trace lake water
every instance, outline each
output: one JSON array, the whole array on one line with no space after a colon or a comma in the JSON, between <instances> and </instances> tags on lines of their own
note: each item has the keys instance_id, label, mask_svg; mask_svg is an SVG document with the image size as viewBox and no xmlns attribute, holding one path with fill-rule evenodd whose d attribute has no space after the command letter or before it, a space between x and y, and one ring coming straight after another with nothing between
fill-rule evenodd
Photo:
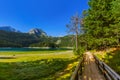
<instances>
[{"instance_id":1,"label":"lake water","mask_svg":"<svg viewBox=\"0 0 120 80\"><path fill-rule=\"evenodd\" d=\"M0 48L0 51L37 51L41 50L41 48Z\"/></svg>"},{"instance_id":2,"label":"lake water","mask_svg":"<svg viewBox=\"0 0 120 80\"><path fill-rule=\"evenodd\" d=\"M0 48L0 51L45 51L58 50L71 50L67 48L53 48L55 49L49 48Z\"/></svg>"}]
</instances>

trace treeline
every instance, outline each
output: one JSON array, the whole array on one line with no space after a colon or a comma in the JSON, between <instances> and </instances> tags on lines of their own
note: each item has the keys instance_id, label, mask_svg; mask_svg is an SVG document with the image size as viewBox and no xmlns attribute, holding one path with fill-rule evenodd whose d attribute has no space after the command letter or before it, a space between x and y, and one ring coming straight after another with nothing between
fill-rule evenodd
<instances>
[{"instance_id":1,"label":"treeline","mask_svg":"<svg viewBox=\"0 0 120 80\"><path fill-rule=\"evenodd\" d=\"M50 47L54 48L59 47L72 47L73 45L71 39L71 37L74 37L72 36L58 37L44 36L37 37L36 35L31 35L27 33L20 33L12 32L0 31L0 47Z\"/></svg>"},{"instance_id":2,"label":"treeline","mask_svg":"<svg viewBox=\"0 0 120 80\"><path fill-rule=\"evenodd\" d=\"M27 47L31 44L35 42L38 42L40 40L38 39L37 38L37 37L30 35L26 33L20 33L12 32L0 31L0 47Z\"/></svg>"},{"instance_id":3,"label":"treeline","mask_svg":"<svg viewBox=\"0 0 120 80\"><path fill-rule=\"evenodd\" d=\"M105 48L114 46L119 45L120 41L120 10L119 12L120 8L120 7L117 6L120 6L120 0L90 0L89 3L90 8L87 10L83 12L83 16L82 21L83 19L82 27L84 32L83 34L86 42L85 43L85 44L88 50L89 49L105 49Z\"/></svg>"},{"instance_id":4,"label":"treeline","mask_svg":"<svg viewBox=\"0 0 120 80\"><path fill-rule=\"evenodd\" d=\"M44 39L43 39L37 43L34 43L29 46L31 47L53 47L51 48L60 47L72 47L74 44L74 42L72 38L75 36L72 35L66 35L68 36L60 37L44 37Z\"/></svg>"},{"instance_id":5,"label":"treeline","mask_svg":"<svg viewBox=\"0 0 120 80\"><path fill-rule=\"evenodd\" d=\"M68 31L74 33L76 38L75 37L76 44L75 49L74 49L77 54L83 53L83 51L87 50L98 49L96 50L106 49L110 47L112 47L119 46L120 42L120 11L120 0L89 0L88 5L89 3L89 9L84 11L83 12L82 16L80 16L77 14L74 16L72 16L69 24L67 24Z\"/></svg>"}]
</instances>

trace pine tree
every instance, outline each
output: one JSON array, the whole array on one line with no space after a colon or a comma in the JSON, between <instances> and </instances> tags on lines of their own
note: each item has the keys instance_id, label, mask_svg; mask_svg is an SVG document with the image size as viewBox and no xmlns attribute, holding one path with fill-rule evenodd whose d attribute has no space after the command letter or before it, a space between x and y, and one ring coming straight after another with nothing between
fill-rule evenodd
<instances>
[{"instance_id":1,"label":"pine tree","mask_svg":"<svg viewBox=\"0 0 120 80\"><path fill-rule=\"evenodd\" d=\"M116 28L114 31L116 32L116 38L118 41L117 42L119 45L120 41L120 6L119 8L120 4L120 0L116 0L111 3L112 5L112 10L111 8L112 16L114 19L114 24L110 26L112 26Z\"/></svg>"},{"instance_id":2,"label":"pine tree","mask_svg":"<svg viewBox=\"0 0 120 80\"><path fill-rule=\"evenodd\" d=\"M115 31L118 28L113 26L114 24L115 18L112 17L112 13L111 11L112 7L111 2L115 0L90 0L89 3L90 8L89 9L87 12L86 16L84 18L84 30L86 31L84 31L86 35L89 35L89 39L90 39L88 42L88 43L90 47L99 48L97 47L102 48L106 48L108 46L113 45L117 43L116 35L117 35Z\"/></svg>"}]
</instances>

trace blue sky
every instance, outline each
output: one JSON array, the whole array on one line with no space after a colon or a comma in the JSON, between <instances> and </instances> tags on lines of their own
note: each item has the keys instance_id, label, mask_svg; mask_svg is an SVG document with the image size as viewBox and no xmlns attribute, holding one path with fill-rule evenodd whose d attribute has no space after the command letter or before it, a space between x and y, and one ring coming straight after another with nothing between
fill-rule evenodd
<instances>
[{"instance_id":1,"label":"blue sky","mask_svg":"<svg viewBox=\"0 0 120 80\"><path fill-rule=\"evenodd\" d=\"M74 15L77 11L80 15L82 12L82 11L88 9L88 3L87 5L88 0L0 0L0 26L12 26L14 28L23 32L28 32L30 29L35 28L39 28L45 31L48 35L55 36L62 36L67 34L66 30L66 24L68 24L70 20L70 17Z\"/></svg>"}]
</instances>

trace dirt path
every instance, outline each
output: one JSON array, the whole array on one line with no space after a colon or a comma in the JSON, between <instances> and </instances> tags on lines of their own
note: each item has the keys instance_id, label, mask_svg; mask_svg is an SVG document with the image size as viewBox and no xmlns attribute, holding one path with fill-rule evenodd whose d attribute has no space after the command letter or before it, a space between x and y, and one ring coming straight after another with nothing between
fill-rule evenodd
<instances>
[{"instance_id":1,"label":"dirt path","mask_svg":"<svg viewBox=\"0 0 120 80\"><path fill-rule=\"evenodd\" d=\"M90 52L86 52L86 55L84 63L84 69L82 77L82 80L105 80L104 77L100 72L96 64L92 54Z\"/></svg>"}]
</instances>

